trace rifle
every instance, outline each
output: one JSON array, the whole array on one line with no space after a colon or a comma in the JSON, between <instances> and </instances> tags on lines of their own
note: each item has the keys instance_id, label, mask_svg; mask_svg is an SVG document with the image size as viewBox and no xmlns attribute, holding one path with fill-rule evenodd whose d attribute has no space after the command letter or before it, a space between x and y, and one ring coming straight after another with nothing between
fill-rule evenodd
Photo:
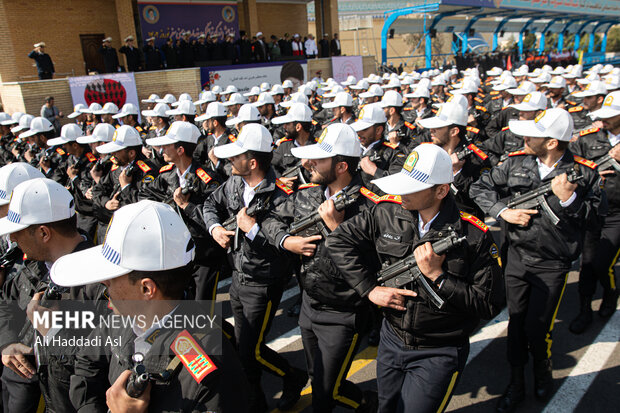
<instances>
[{"instance_id":1,"label":"rifle","mask_svg":"<svg viewBox=\"0 0 620 413\"><path fill-rule=\"evenodd\" d=\"M297 176L298 176L302 166L301 164L301 160L297 162L297 163L290 167L285 170L284 171L281 176L287 178L291 178Z\"/></svg>"},{"instance_id":2,"label":"rifle","mask_svg":"<svg viewBox=\"0 0 620 413\"><path fill-rule=\"evenodd\" d=\"M10 247L5 253L0 256L0 267L5 268L13 266L22 256L22 252L18 247L18 243L11 243Z\"/></svg>"},{"instance_id":3,"label":"rifle","mask_svg":"<svg viewBox=\"0 0 620 413\"><path fill-rule=\"evenodd\" d=\"M557 225L560 221L559 217L555 214L547 202L545 196L552 193L551 182L549 182L537 188L524 194L517 193L507 205L508 208L513 209L527 209L540 208L548 217L554 225ZM572 170L567 174L567 178L570 183L574 183L584 178L574 170Z\"/></svg>"},{"instance_id":4,"label":"rifle","mask_svg":"<svg viewBox=\"0 0 620 413\"><path fill-rule=\"evenodd\" d=\"M462 149L456 152L457 159L460 161L468 157L473 153L479 151L483 154L481 150L474 144L470 143Z\"/></svg>"},{"instance_id":5,"label":"rifle","mask_svg":"<svg viewBox=\"0 0 620 413\"><path fill-rule=\"evenodd\" d=\"M127 382L126 387L126 391L129 396L133 398L139 398L143 394L147 387L150 380L150 377L143 363L144 359L143 354L139 353L135 353L132 357L132 361L134 362L134 366L131 374Z\"/></svg>"},{"instance_id":6,"label":"rifle","mask_svg":"<svg viewBox=\"0 0 620 413\"><path fill-rule=\"evenodd\" d=\"M104 169L104 164L109 161L112 157L113 155L111 154L109 154L103 158L100 158L98 159L93 167L96 172L102 172Z\"/></svg>"},{"instance_id":7,"label":"rifle","mask_svg":"<svg viewBox=\"0 0 620 413\"><path fill-rule=\"evenodd\" d=\"M499 162L505 162L509 157L510 153L512 153L512 151L507 153L502 154L500 158L499 157ZM514 150L517 151L523 151L524 149L524 147L521 147L521 148Z\"/></svg>"},{"instance_id":8,"label":"rifle","mask_svg":"<svg viewBox=\"0 0 620 413\"><path fill-rule=\"evenodd\" d=\"M620 163L608 154L607 154L603 156L594 161L598 166L598 171L602 171L606 170L611 169L615 170L616 173L620 173Z\"/></svg>"},{"instance_id":9,"label":"rifle","mask_svg":"<svg viewBox=\"0 0 620 413\"><path fill-rule=\"evenodd\" d=\"M317 209L314 213L294 223L288 228L288 234L306 237L321 234L324 238L329 235L329 231ZM354 203L359 196L359 192L357 191L353 193L344 193L338 196L334 202L335 209L338 211L342 211L348 206Z\"/></svg>"},{"instance_id":10,"label":"rifle","mask_svg":"<svg viewBox=\"0 0 620 413\"><path fill-rule=\"evenodd\" d=\"M246 210L246 214L252 217L254 217L264 212L268 211L269 207L269 201L272 196L269 196L265 198L260 198L252 205ZM226 231L235 231L235 235L233 245L233 250L237 250L239 246L240 242L240 238L239 229L237 223L236 214L232 214L222 225Z\"/></svg>"},{"instance_id":11,"label":"rifle","mask_svg":"<svg viewBox=\"0 0 620 413\"><path fill-rule=\"evenodd\" d=\"M420 270L413 254L412 255L382 269L379 273L378 283L385 286L395 288L401 288L406 285L413 282L422 287L429 299L437 308L441 308L444 304L444 300L434 291ZM431 247L436 254L442 255L459 246L466 241L466 237L458 237L458 235L454 230L450 230L449 234L444 238L431 244Z\"/></svg>"}]
</instances>

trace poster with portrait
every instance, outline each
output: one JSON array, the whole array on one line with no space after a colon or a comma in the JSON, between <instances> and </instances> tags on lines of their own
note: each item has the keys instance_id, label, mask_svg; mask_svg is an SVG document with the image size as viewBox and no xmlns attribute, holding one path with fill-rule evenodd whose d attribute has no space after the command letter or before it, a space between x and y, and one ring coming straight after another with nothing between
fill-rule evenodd
<instances>
[{"instance_id":1,"label":"poster with portrait","mask_svg":"<svg viewBox=\"0 0 620 413\"><path fill-rule=\"evenodd\" d=\"M270 85L279 84L288 79L292 81L294 85L294 91L300 85L308 80L307 71L307 63L304 59L298 61L276 62L271 63L207 67L201 67L201 83L204 88L208 83L212 86L218 85L225 89L228 85L235 85L240 93L248 92L254 86L258 86L264 82L268 82Z\"/></svg>"},{"instance_id":2,"label":"poster with portrait","mask_svg":"<svg viewBox=\"0 0 620 413\"><path fill-rule=\"evenodd\" d=\"M157 47L163 45L169 37L176 39L181 38L183 32L190 32L190 37L195 39L201 34L216 36L221 39L228 34L232 34L237 38L239 30L237 2L233 1L220 1L216 3L209 1L194 0L190 2L177 2L154 0L138 0L138 7L143 40L154 36Z\"/></svg>"},{"instance_id":3,"label":"poster with portrait","mask_svg":"<svg viewBox=\"0 0 620 413\"><path fill-rule=\"evenodd\" d=\"M333 77L336 81L341 82L346 80L348 76L352 75L358 80L364 78L363 69L363 62L361 56L334 56L332 59L332 65Z\"/></svg>"},{"instance_id":4,"label":"poster with portrait","mask_svg":"<svg viewBox=\"0 0 620 413\"><path fill-rule=\"evenodd\" d=\"M88 106L92 103L98 103L103 106L106 102L113 102L120 110L124 104L131 103L140 108L134 76L134 73L114 73L110 74L75 77L69 77L68 79L72 100L75 107L79 102Z\"/></svg>"}]
</instances>

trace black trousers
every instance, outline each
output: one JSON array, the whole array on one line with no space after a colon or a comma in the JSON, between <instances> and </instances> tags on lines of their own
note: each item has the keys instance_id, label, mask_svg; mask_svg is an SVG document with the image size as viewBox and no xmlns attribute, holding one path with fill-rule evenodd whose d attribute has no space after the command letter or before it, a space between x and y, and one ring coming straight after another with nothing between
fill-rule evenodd
<instances>
[{"instance_id":1,"label":"black trousers","mask_svg":"<svg viewBox=\"0 0 620 413\"><path fill-rule=\"evenodd\" d=\"M53 77L53 73L49 72L39 72L38 75L40 79L41 80L52 79Z\"/></svg>"},{"instance_id":2,"label":"black trousers","mask_svg":"<svg viewBox=\"0 0 620 413\"><path fill-rule=\"evenodd\" d=\"M597 283L600 282L604 290L612 290L617 288L614 267L620 254L620 213L616 213L605 218L604 222L600 228L591 229L586 232L583 249L581 272L579 276L579 294L586 296L593 296L596 290Z\"/></svg>"},{"instance_id":3,"label":"black trousers","mask_svg":"<svg viewBox=\"0 0 620 413\"><path fill-rule=\"evenodd\" d=\"M43 410L42 406L44 405L41 396L41 392L38 380L36 375L30 380L23 378L5 366L2 373L2 394L4 413L36 413Z\"/></svg>"},{"instance_id":4,"label":"black trousers","mask_svg":"<svg viewBox=\"0 0 620 413\"><path fill-rule=\"evenodd\" d=\"M352 409L358 408L363 398L362 390L356 385L346 379L349 370L354 357L358 350L361 338L368 323L369 313L368 309L356 312L323 311L311 308L309 296L304 291L299 322L306 361L309 374L312 381L312 405L314 413L331 412L336 404Z\"/></svg>"},{"instance_id":5,"label":"black trousers","mask_svg":"<svg viewBox=\"0 0 620 413\"><path fill-rule=\"evenodd\" d=\"M260 387L260 381L263 370L283 378L291 369L287 360L266 345L265 340L270 330L272 321L278 308L284 289L284 282L265 287L250 286L239 283L239 276L233 273L233 279L230 291L230 298L235 324L234 329L238 350L242 365L251 386L255 389Z\"/></svg>"},{"instance_id":6,"label":"black trousers","mask_svg":"<svg viewBox=\"0 0 620 413\"><path fill-rule=\"evenodd\" d=\"M517 367L525 365L528 360L528 347L535 361L540 361L551 357L552 333L554 323L565 288L569 269L534 269L523 265L519 255L514 249L509 248L505 272L506 293L509 316L507 354L508 360L511 365Z\"/></svg>"},{"instance_id":7,"label":"black trousers","mask_svg":"<svg viewBox=\"0 0 620 413\"><path fill-rule=\"evenodd\" d=\"M408 346L404 344L394 331L388 321L384 319L381 331L381 335L377 358L377 378L379 405L378 413L441 412L447 407L465 366L469 352L469 342L459 346L452 346L427 348Z\"/></svg>"}]
</instances>

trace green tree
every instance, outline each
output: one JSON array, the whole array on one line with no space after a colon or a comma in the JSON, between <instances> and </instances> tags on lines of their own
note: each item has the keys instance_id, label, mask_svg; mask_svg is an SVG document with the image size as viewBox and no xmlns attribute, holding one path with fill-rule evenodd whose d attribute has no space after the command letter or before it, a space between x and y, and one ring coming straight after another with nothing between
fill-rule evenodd
<instances>
[{"instance_id":1,"label":"green tree","mask_svg":"<svg viewBox=\"0 0 620 413\"><path fill-rule=\"evenodd\" d=\"M607 38L607 47L606 52L620 52L620 27L617 26L608 31Z\"/></svg>"}]
</instances>

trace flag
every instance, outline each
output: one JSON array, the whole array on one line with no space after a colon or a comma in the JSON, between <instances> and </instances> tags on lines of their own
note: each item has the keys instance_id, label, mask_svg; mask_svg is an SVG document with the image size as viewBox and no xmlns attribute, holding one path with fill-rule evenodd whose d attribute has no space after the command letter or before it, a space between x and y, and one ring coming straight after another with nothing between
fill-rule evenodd
<instances>
[{"instance_id":1,"label":"flag","mask_svg":"<svg viewBox=\"0 0 620 413\"><path fill-rule=\"evenodd\" d=\"M511 70L512 68L511 57L509 54L506 65L506 70Z\"/></svg>"}]
</instances>

